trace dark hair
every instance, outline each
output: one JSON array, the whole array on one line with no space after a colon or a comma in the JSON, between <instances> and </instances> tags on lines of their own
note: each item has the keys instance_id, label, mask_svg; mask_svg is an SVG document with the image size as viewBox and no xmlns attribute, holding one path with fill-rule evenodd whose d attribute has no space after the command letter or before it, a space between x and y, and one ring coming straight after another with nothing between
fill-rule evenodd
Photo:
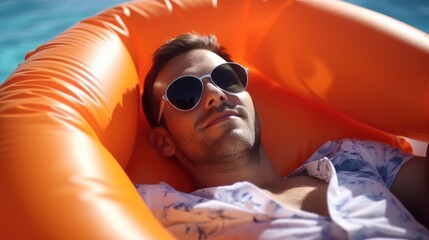
<instances>
[{"instance_id":1,"label":"dark hair","mask_svg":"<svg viewBox=\"0 0 429 240\"><path fill-rule=\"evenodd\" d=\"M179 36L168 41L156 50L153 56L153 63L151 68L145 78L142 100L142 105L146 118L152 128L157 125L157 114L158 114L154 108L158 104L154 104L153 93L153 86L156 78L161 70L170 60L179 55L196 49L205 49L213 52L217 54L228 62L232 62L230 55L226 52L225 48L219 45L215 36L213 35L201 35L193 33L187 33Z\"/></svg>"}]
</instances>

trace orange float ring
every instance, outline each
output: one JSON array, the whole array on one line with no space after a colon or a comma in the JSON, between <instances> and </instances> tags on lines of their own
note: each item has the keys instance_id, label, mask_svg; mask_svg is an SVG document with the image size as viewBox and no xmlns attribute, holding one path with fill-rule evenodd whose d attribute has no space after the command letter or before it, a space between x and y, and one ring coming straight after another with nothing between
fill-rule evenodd
<instances>
[{"instance_id":1,"label":"orange float ring","mask_svg":"<svg viewBox=\"0 0 429 240\"><path fill-rule=\"evenodd\" d=\"M140 100L143 79L151 63L151 53L165 40L187 31L215 34L236 60L251 69L249 90L253 96L263 124L263 143L276 166L285 174L301 163L313 151L326 140L345 137L377 139L407 148L398 136L404 136L428 142L429 130L429 40L427 34L392 19L340 1L299 0L295 1L229 0L177 0L173 1L135 1L114 7L79 23L27 55L26 59L0 87L0 187L2 195L0 202L1 216L0 239L168 239L172 236L158 223L135 190L132 182L145 183L156 183L163 180L184 191L189 191L193 188L190 180L179 166L156 155L149 145L147 124L140 108Z\"/></svg>"}]
</instances>

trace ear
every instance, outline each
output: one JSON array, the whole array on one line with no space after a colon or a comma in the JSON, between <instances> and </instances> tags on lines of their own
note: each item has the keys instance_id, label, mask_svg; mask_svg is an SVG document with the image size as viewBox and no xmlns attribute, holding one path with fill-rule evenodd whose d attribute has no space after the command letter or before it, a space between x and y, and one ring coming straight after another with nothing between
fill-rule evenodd
<instances>
[{"instance_id":1,"label":"ear","mask_svg":"<svg viewBox=\"0 0 429 240\"><path fill-rule=\"evenodd\" d=\"M161 155L165 157L170 157L174 155L175 153L175 145L170 135L166 129L162 127L156 127L151 129L150 136L150 140L152 144L155 148L157 152Z\"/></svg>"}]
</instances>

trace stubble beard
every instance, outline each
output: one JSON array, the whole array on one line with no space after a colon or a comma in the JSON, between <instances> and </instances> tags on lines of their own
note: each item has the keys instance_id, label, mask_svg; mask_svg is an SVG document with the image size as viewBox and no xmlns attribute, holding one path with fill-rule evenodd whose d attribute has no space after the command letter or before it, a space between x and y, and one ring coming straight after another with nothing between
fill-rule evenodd
<instances>
[{"instance_id":1,"label":"stubble beard","mask_svg":"<svg viewBox=\"0 0 429 240\"><path fill-rule=\"evenodd\" d=\"M186 136L182 139L175 139L179 150L186 156L190 164L197 166L205 165L214 171L234 171L239 169L246 165L260 164L260 156L259 156L261 144L260 123L258 115L255 110L254 121L249 123L243 128L232 129L223 133L221 137L215 139L210 137L200 138L199 143L195 143L195 139L190 135Z\"/></svg>"}]
</instances>

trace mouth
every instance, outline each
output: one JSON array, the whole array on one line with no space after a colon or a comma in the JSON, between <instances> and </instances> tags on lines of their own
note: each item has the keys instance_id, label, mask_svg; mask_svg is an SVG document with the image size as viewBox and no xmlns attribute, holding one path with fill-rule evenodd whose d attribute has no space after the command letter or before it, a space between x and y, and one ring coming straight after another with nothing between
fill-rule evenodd
<instances>
[{"instance_id":1,"label":"mouth","mask_svg":"<svg viewBox=\"0 0 429 240\"><path fill-rule=\"evenodd\" d=\"M233 110L224 110L224 111L210 115L203 123L202 128L209 128L216 125L221 124L225 122L240 118L240 116L238 112Z\"/></svg>"}]
</instances>

